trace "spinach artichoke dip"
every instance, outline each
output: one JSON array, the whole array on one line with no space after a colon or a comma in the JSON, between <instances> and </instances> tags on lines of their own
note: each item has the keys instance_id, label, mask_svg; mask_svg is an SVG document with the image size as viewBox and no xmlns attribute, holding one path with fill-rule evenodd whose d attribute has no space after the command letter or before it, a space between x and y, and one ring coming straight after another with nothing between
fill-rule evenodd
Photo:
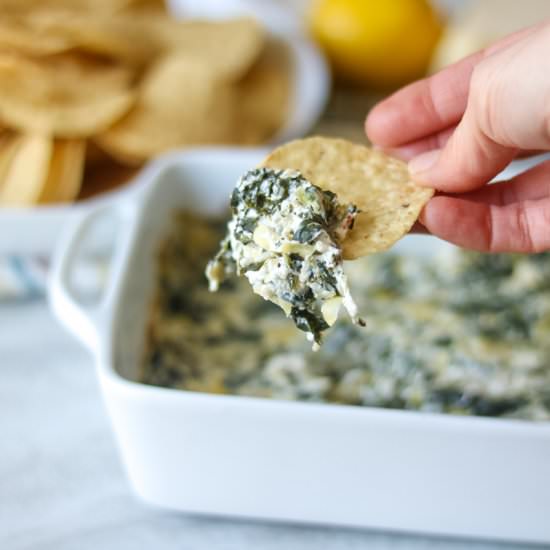
<instances>
[{"instance_id":1,"label":"spinach artichoke dip","mask_svg":"<svg viewBox=\"0 0 550 550\"><path fill-rule=\"evenodd\" d=\"M550 421L550 253L526 256L505 254L491 255L453 250L427 259L384 252L346 264L347 276L360 310L369 311L368 327L359 327L344 317L327 333L320 351L315 351L275 305L251 292L249 284L243 277L229 277L220 284L218 294L210 294L203 269L218 247L226 222L202 219L183 212L178 215L158 254L157 281L151 306L141 381L147 384L203 392L457 414Z\"/></svg>"},{"instance_id":2,"label":"spinach artichoke dip","mask_svg":"<svg viewBox=\"0 0 550 550\"><path fill-rule=\"evenodd\" d=\"M232 219L228 222L228 231L215 258L207 264L206 273L211 291L217 291L221 282L230 274L245 275L255 293L278 305L300 330L305 331L314 348L319 349L322 332L335 323L342 304L354 323L365 324L358 316L357 307L351 295L344 271L340 243L352 227L357 211L356 206L339 204L334 193L320 189L304 178L298 171L263 168L249 170L240 178L231 196Z\"/></svg>"}]
</instances>

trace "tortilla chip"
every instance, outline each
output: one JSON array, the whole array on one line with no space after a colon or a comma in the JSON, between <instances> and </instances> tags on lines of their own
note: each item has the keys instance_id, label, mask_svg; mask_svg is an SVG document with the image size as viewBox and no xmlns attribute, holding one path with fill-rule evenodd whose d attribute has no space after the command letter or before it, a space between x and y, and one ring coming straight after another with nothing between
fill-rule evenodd
<instances>
[{"instance_id":1,"label":"tortilla chip","mask_svg":"<svg viewBox=\"0 0 550 550\"><path fill-rule=\"evenodd\" d=\"M43 43L51 49L57 46L58 52L43 51L44 54L66 51L80 51L139 66L149 63L162 49L157 37L151 35L144 26L139 24L139 19L131 13L108 14L59 11L41 11L28 14L23 18L5 18L0 27L19 21L28 35L19 39L23 46L17 46L18 51L33 53L40 56ZM0 31L0 48L2 45L2 35Z\"/></svg>"},{"instance_id":2,"label":"tortilla chip","mask_svg":"<svg viewBox=\"0 0 550 550\"><path fill-rule=\"evenodd\" d=\"M134 102L134 93L130 90L133 74L127 67L111 65L68 54L37 61L14 55L3 55L0 59L0 118L6 125L19 130L64 137L86 137L106 128L125 113Z\"/></svg>"},{"instance_id":3,"label":"tortilla chip","mask_svg":"<svg viewBox=\"0 0 550 550\"><path fill-rule=\"evenodd\" d=\"M5 180L20 143L20 137L16 134L10 131L2 130L0 134L0 196L2 194Z\"/></svg>"},{"instance_id":4,"label":"tortilla chip","mask_svg":"<svg viewBox=\"0 0 550 550\"><path fill-rule=\"evenodd\" d=\"M148 18L151 31L157 25L156 34L162 42L166 51L176 51L194 58L197 62L205 65L218 74L219 78L235 81L241 78L249 69L262 53L265 44L266 36L264 28L252 18L238 18L225 21L208 21L204 20L180 21L173 20L167 17L161 18Z\"/></svg>"},{"instance_id":5,"label":"tortilla chip","mask_svg":"<svg viewBox=\"0 0 550 550\"><path fill-rule=\"evenodd\" d=\"M434 190L416 185L411 179L406 164L379 151L344 140L320 137L314 137L289 142L273 151L261 165L272 168L297 170L312 183L323 189L336 193L340 202L354 204L360 209L353 228L342 243L343 259L354 259L372 253L388 249L411 229L426 202L432 197Z\"/></svg>"},{"instance_id":6,"label":"tortilla chip","mask_svg":"<svg viewBox=\"0 0 550 550\"><path fill-rule=\"evenodd\" d=\"M132 4L137 2L130 0L0 0L0 13L11 12L26 13L38 10L47 10L56 9L76 11L86 11L94 13L113 13L125 9L131 8Z\"/></svg>"},{"instance_id":7,"label":"tortilla chip","mask_svg":"<svg viewBox=\"0 0 550 550\"><path fill-rule=\"evenodd\" d=\"M244 144L257 144L269 140L283 125L288 115L290 104L290 97L291 81L289 53L285 44L274 40L269 42L262 55L246 75L237 85L240 110L236 134L241 136L240 142Z\"/></svg>"},{"instance_id":8,"label":"tortilla chip","mask_svg":"<svg viewBox=\"0 0 550 550\"><path fill-rule=\"evenodd\" d=\"M174 54L165 58L154 66L141 85L138 100L134 108L123 118L108 129L96 137L96 143L114 157L124 162L137 163L169 150L190 145L229 143L233 126L234 104L234 91L231 86L218 80L216 74L208 67L194 59L183 55Z\"/></svg>"},{"instance_id":9,"label":"tortilla chip","mask_svg":"<svg viewBox=\"0 0 550 550\"><path fill-rule=\"evenodd\" d=\"M43 203L59 203L75 200L79 193L83 175L85 154L86 145L84 140L55 140L47 177L43 188L38 198L38 202Z\"/></svg>"},{"instance_id":10,"label":"tortilla chip","mask_svg":"<svg viewBox=\"0 0 550 550\"><path fill-rule=\"evenodd\" d=\"M39 28L35 28L27 15L13 14L4 14L0 21L0 50L9 51L15 51L27 55L50 55L66 51L71 47L70 43L65 37L57 35Z\"/></svg>"},{"instance_id":11,"label":"tortilla chip","mask_svg":"<svg viewBox=\"0 0 550 550\"><path fill-rule=\"evenodd\" d=\"M166 0L127 0L125 10L132 12L132 14L139 13L156 14L163 13L167 13L166 6Z\"/></svg>"},{"instance_id":12,"label":"tortilla chip","mask_svg":"<svg viewBox=\"0 0 550 550\"><path fill-rule=\"evenodd\" d=\"M45 136L28 134L16 137L15 149L9 153L11 157L3 178L0 184L0 204L14 206L29 206L37 203L46 181L53 150L53 140Z\"/></svg>"}]
</instances>

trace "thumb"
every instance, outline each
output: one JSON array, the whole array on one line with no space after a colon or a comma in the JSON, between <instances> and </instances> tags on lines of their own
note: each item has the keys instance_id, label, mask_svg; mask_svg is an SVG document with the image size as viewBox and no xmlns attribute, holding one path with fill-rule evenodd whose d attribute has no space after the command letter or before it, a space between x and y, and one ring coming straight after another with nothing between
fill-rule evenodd
<instances>
[{"instance_id":1,"label":"thumb","mask_svg":"<svg viewBox=\"0 0 550 550\"><path fill-rule=\"evenodd\" d=\"M412 177L419 183L424 184L442 191L453 193L470 191L483 185L490 181L510 163L517 154L517 149L499 144L483 132L478 123L478 117L474 116L473 110L469 105L461 121L443 148L424 153L411 160L408 166Z\"/></svg>"}]
</instances>

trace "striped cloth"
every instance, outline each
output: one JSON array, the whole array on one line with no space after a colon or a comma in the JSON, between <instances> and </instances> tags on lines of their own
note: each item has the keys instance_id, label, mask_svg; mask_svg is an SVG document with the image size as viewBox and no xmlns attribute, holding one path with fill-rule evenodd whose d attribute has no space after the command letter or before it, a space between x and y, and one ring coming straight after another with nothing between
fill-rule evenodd
<instances>
[{"instance_id":1,"label":"striped cloth","mask_svg":"<svg viewBox=\"0 0 550 550\"><path fill-rule=\"evenodd\" d=\"M43 299L47 291L48 272L50 263L46 257L36 257L13 255L0 256L0 302L26 301L30 300ZM81 259L74 270L74 281L77 292L80 296L92 297L100 295L106 284L109 274L109 259L105 256L96 255Z\"/></svg>"},{"instance_id":2,"label":"striped cloth","mask_svg":"<svg viewBox=\"0 0 550 550\"><path fill-rule=\"evenodd\" d=\"M9 255L0 257L0 301L25 300L41 298L45 292L48 268L48 262L45 258Z\"/></svg>"}]
</instances>

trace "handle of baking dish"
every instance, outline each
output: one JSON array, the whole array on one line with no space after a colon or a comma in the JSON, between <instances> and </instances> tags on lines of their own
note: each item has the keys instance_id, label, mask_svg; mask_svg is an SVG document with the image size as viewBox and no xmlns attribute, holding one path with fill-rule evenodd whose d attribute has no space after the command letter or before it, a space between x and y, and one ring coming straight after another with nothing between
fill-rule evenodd
<instances>
[{"instance_id":1,"label":"handle of baking dish","mask_svg":"<svg viewBox=\"0 0 550 550\"><path fill-rule=\"evenodd\" d=\"M101 205L79 216L60 243L55 255L49 281L49 297L52 308L58 318L82 343L93 351L98 351L100 334L112 316L115 296L128 251L128 242L136 216L136 204L127 200ZM93 304L86 304L77 297L72 286L73 275L78 263L77 259L87 236L96 224L106 217L115 218L117 230L113 238L115 242L109 261L109 275L108 280L99 297Z\"/></svg>"}]
</instances>

